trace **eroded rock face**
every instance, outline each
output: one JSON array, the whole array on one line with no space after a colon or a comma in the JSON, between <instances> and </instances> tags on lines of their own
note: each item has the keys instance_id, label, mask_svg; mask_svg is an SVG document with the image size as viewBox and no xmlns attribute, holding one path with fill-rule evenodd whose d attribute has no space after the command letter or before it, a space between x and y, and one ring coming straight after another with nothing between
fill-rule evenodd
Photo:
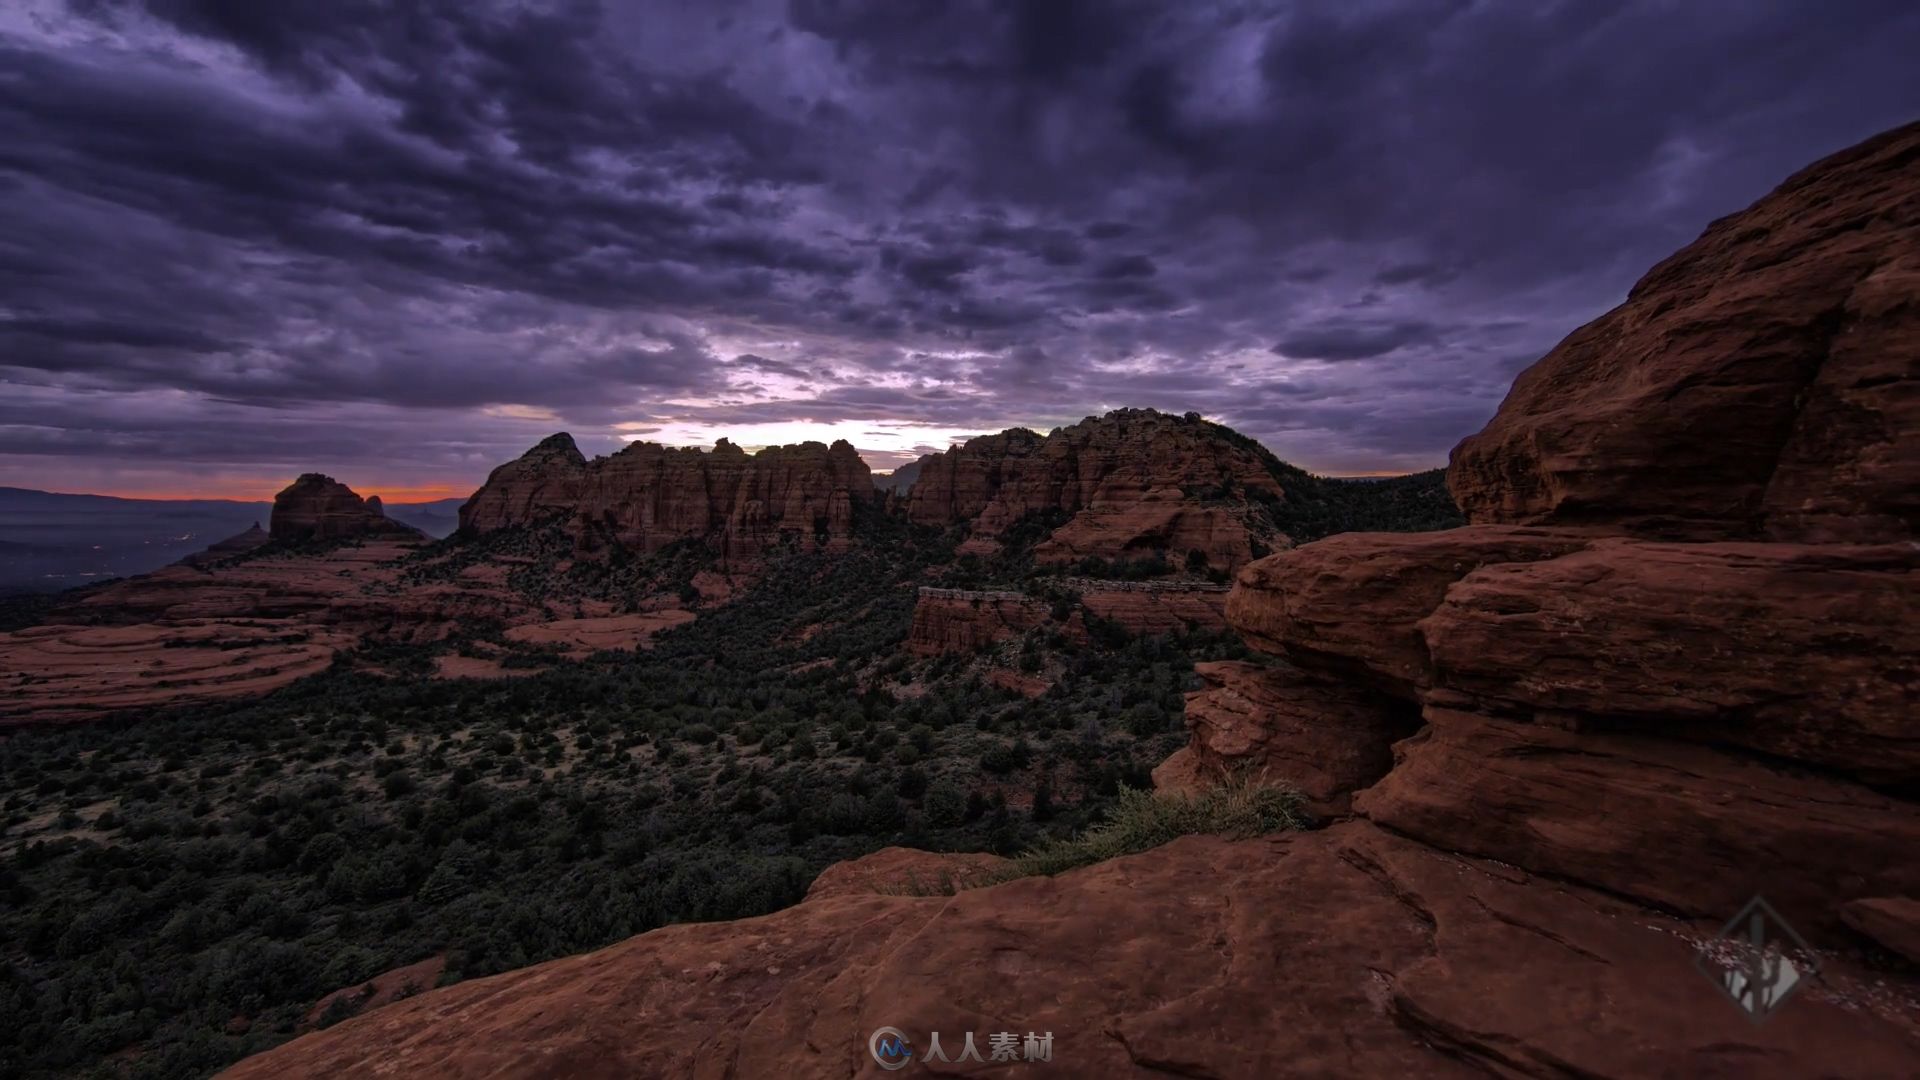
<instances>
[{"instance_id":1,"label":"eroded rock face","mask_svg":"<svg viewBox=\"0 0 1920 1080\"><path fill-rule=\"evenodd\" d=\"M1222 589L1204 586L1183 587L1174 583L1166 583L1166 587L1141 587L1135 583L1115 582L1103 587L1086 587L1079 592L1080 604L1089 614L1115 622L1134 635L1181 633L1202 629L1224 629L1226 625L1224 609L1228 593Z\"/></svg>"},{"instance_id":2,"label":"eroded rock face","mask_svg":"<svg viewBox=\"0 0 1920 1080\"><path fill-rule=\"evenodd\" d=\"M1482 855L1690 915L1726 917L1758 892L1822 944L1846 943L1868 900L1920 896L1913 860L1892 854L1920 848L1920 549L1911 540L1919 436L1910 389L1920 333L1920 280L1910 274L1920 230L1920 127L1906 128L1818 164L1651 272L1623 307L1583 329L1520 377L1496 419L1456 451L1449 483L1477 525L1423 536L1342 535L1254 563L1240 573L1227 614L1251 644L1351 689L1396 695L1422 707L1425 726L1397 747L1394 766L1352 800L1357 814L1439 848ZM1341 708L1298 693L1232 716L1247 758L1270 758L1279 744L1319 757L1348 725ZM1216 737L1217 696L1200 695L1190 717L1196 759Z\"/></svg>"},{"instance_id":3,"label":"eroded rock face","mask_svg":"<svg viewBox=\"0 0 1920 1080\"><path fill-rule=\"evenodd\" d=\"M1888 950L1915 964L1920 964L1920 900L1909 897L1875 897L1856 900L1843 906L1839 912L1843 921Z\"/></svg>"},{"instance_id":4,"label":"eroded rock face","mask_svg":"<svg viewBox=\"0 0 1920 1080\"><path fill-rule=\"evenodd\" d=\"M271 539L287 541L327 541L374 537L426 538L417 529L386 517L378 497L368 500L363 499L349 487L323 474L310 473L302 475L276 495L271 513L269 531Z\"/></svg>"},{"instance_id":5,"label":"eroded rock face","mask_svg":"<svg viewBox=\"0 0 1920 1080\"><path fill-rule=\"evenodd\" d=\"M1187 767L1216 780L1241 767L1299 790L1309 800L1308 809L1319 816L1344 812L1350 794L1377 781L1393 764L1392 745L1419 725L1413 709L1401 701L1345 683L1310 677L1292 666L1230 662L1197 663L1194 670L1206 686L1186 696L1186 717L1192 736Z\"/></svg>"},{"instance_id":6,"label":"eroded rock face","mask_svg":"<svg viewBox=\"0 0 1920 1080\"><path fill-rule=\"evenodd\" d=\"M907 642L908 651L923 656L972 653L1050 622L1050 605L1045 601L1017 592L922 589L917 597Z\"/></svg>"},{"instance_id":7,"label":"eroded rock face","mask_svg":"<svg viewBox=\"0 0 1920 1080\"><path fill-rule=\"evenodd\" d=\"M937 1029L950 1056L970 1030L985 1054L991 1032L1052 1032L1051 1062L1013 1067L1065 1077L1171 1075L1240 1078L1287 1076L1906 1076L1920 1045L1900 1000L1840 961L1764 1026L1753 1025L1692 969L1692 943L1709 930L1514 869L1445 853L1356 822L1313 833L1239 843L1198 837L1052 878L1029 878L949 896L876 895L837 885L767 918L663 928L604 950L424 993L247 1059L224 1075L239 1080L333 1076L812 1077L884 1076L867 1052L868 1036L882 1025L901 1029L919 1049Z\"/></svg>"},{"instance_id":8,"label":"eroded rock face","mask_svg":"<svg viewBox=\"0 0 1920 1080\"><path fill-rule=\"evenodd\" d=\"M1656 535L1868 542L1920 536L1920 335L1920 123L1897 129L1810 166L1746 210L1714 222L1699 239L1646 273L1624 304L1577 331L1519 377L1492 423L1454 450L1447 482L1461 508L1475 523L1610 524Z\"/></svg>"},{"instance_id":9,"label":"eroded rock face","mask_svg":"<svg viewBox=\"0 0 1920 1080\"><path fill-rule=\"evenodd\" d=\"M1224 628L1226 592L1218 587L1197 583L1100 581L1070 578L1058 580L1076 599L1058 604L1020 592L922 588L917 597L906 647L915 654L925 656L971 653L1042 626L1052 625L1071 640L1084 641L1087 636L1087 617L1107 619L1134 636Z\"/></svg>"},{"instance_id":10,"label":"eroded rock face","mask_svg":"<svg viewBox=\"0 0 1920 1080\"><path fill-rule=\"evenodd\" d=\"M1089 419L1043 436L1021 428L977 438L951 450L923 458L907 504L911 521L929 525L972 524L967 551L994 551L1008 530L1031 514L1068 518L1035 548L1036 560L1059 562L1089 557L1131 561L1161 555L1178 565L1197 550L1212 568L1231 570L1247 562L1257 549L1282 546L1287 542L1249 512L1248 499L1284 499L1284 494L1261 454L1246 441L1196 416L1176 417L1150 410L1128 409Z\"/></svg>"},{"instance_id":11,"label":"eroded rock face","mask_svg":"<svg viewBox=\"0 0 1920 1080\"><path fill-rule=\"evenodd\" d=\"M1512 527L1472 527L1425 534L1343 533L1244 568L1227 600L1226 613L1231 626L1254 648L1331 669L1363 672L1383 686L1409 698L1428 681L1430 665L1418 623L1436 608L1452 584L1486 564L1542 560L1581 549L1590 538L1582 531Z\"/></svg>"},{"instance_id":12,"label":"eroded rock face","mask_svg":"<svg viewBox=\"0 0 1920 1080\"><path fill-rule=\"evenodd\" d=\"M1577 722L1737 746L1847 774L1867 782L1899 786L1920 782L1920 584L1920 549L1912 545L1672 544L1616 539L1545 561L1488 565L1453 584L1418 629L1433 663L1432 684L1488 713L1550 722Z\"/></svg>"},{"instance_id":13,"label":"eroded rock face","mask_svg":"<svg viewBox=\"0 0 1920 1080\"><path fill-rule=\"evenodd\" d=\"M585 551L613 542L648 553L680 540L705 539L729 557L755 557L786 534L805 549L842 550L851 542L855 501L878 499L868 468L847 441L768 447L752 455L722 438L710 452L637 442L608 457L586 460L567 434L551 436L519 459L495 469L484 486L460 509L461 528L483 533L508 526L563 520Z\"/></svg>"},{"instance_id":14,"label":"eroded rock face","mask_svg":"<svg viewBox=\"0 0 1920 1080\"><path fill-rule=\"evenodd\" d=\"M1396 764L1379 783L1355 796L1355 808L1369 819L1437 847L1485 856L1703 918L1727 918L1754 895L1763 895L1805 934L1833 944L1843 903L1862 897L1920 894L1920 862L1891 854L1920 850L1920 807L1853 783L1669 739L1640 735L1566 731L1543 724L1510 722L1450 709L1428 708L1426 728L1399 746Z\"/></svg>"}]
</instances>

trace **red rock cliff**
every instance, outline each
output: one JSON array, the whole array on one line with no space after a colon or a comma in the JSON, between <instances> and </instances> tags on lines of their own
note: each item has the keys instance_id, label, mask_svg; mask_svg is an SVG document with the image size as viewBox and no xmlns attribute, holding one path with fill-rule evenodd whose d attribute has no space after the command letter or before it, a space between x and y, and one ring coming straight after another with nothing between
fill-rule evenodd
<instances>
[{"instance_id":1,"label":"red rock cliff","mask_svg":"<svg viewBox=\"0 0 1920 1080\"><path fill-rule=\"evenodd\" d=\"M1876 541L1920 537L1920 405L1915 294L1920 291L1920 188L1912 183L1920 129L1908 125L1806 168L1745 211L1714 222L1698 240L1653 268L1632 288L1627 302L1577 331L1518 378L1494 422L1456 448L1447 480L1471 522L1605 523L1659 536Z\"/></svg>"},{"instance_id":2,"label":"red rock cliff","mask_svg":"<svg viewBox=\"0 0 1920 1080\"><path fill-rule=\"evenodd\" d=\"M992 550L1005 532L1026 514L1049 512L1070 516L1034 550L1040 562L1063 562L1091 556L1112 560L1142 559L1158 552L1177 562L1195 549L1204 553L1212 566L1230 570L1250 560L1257 543L1272 547L1286 543L1247 513L1247 497L1285 498L1262 456L1247 442L1195 415L1176 417L1152 410L1124 409L1043 435L1016 428L920 459L918 475L909 492L908 511L913 522L932 525L971 524L970 550Z\"/></svg>"},{"instance_id":3,"label":"red rock cliff","mask_svg":"<svg viewBox=\"0 0 1920 1080\"><path fill-rule=\"evenodd\" d=\"M1257 562L1242 571L1227 604L1231 625L1286 666L1225 671L1189 704L1199 765L1221 761L1223 729L1248 760L1333 796L1350 793L1361 816L1438 848L1484 856L1689 916L1726 918L1758 892L1817 941L1847 943L1849 910L1905 910L1892 900L1920 895L1920 863L1890 853L1920 850L1920 549L1912 542L1920 453L1914 386L1920 352L1920 124L1875 139L1812 167L1651 271L1624 305L1576 332L1521 377L1496 417L1455 452L1450 483L1478 525L1427 535L1343 534ZM1300 750L1299 730L1355 732L1354 759L1375 763L1332 784ZM1246 701L1287 700L1260 738L1244 737ZM1302 724L1288 712L1338 691L1321 725ZM1381 731L1407 736L1388 761L1378 755Z\"/></svg>"},{"instance_id":4,"label":"red rock cliff","mask_svg":"<svg viewBox=\"0 0 1920 1080\"><path fill-rule=\"evenodd\" d=\"M844 547L851 539L854 502L878 498L868 468L847 441L769 447L751 455L722 438L711 452L636 442L608 457L587 460L565 433L544 440L522 457L499 467L460 510L461 528L481 532L548 519L563 519L585 548L606 537L640 551L653 551L680 539L707 539L729 556L753 556L788 531L804 546Z\"/></svg>"}]
</instances>

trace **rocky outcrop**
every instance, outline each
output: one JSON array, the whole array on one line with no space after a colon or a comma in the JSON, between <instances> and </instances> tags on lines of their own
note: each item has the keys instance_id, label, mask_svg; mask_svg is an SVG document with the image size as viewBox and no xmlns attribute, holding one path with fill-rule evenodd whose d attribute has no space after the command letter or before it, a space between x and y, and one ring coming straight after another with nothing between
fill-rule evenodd
<instances>
[{"instance_id":1,"label":"rocky outcrop","mask_svg":"<svg viewBox=\"0 0 1920 1080\"><path fill-rule=\"evenodd\" d=\"M1134 499L1097 504L1080 511L1033 548L1034 561L1043 564L1071 563L1090 558L1124 562L1160 556L1175 566L1184 566L1193 553L1199 553L1202 566L1231 571L1252 559L1256 543L1269 548L1286 544L1284 538L1249 524L1246 509L1200 504L1180 488L1152 488Z\"/></svg>"},{"instance_id":2,"label":"rocky outcrop","mask_svg":"<svg viewBox=\"0 0 1920 1080\"><path fill-rule=\"evenodd\" d=\"M941 895L980 881L1003 868L1008 860L990 854L970 853L939 853L889 846L861 858L831 865L816 878L805 895L809 901L849 895Z\"/></svg>"},{"instance_id":3,"label":"rocky outcrop","mask_svg":"<svg viewBox=\"0 0 1920 1080\"><path fill-rule=\"evenodd\" d=\"M1430 679L1425 642L1417 626L1460 578L1489 563L1533 561L1580 549L1588 540L1578 533L1514 527L1474 527L1427 534L1344 533L1243 569L1225 607L1230 623L1252 645L1270 653L1310 658L1316 667L1364 672L1391 691L1409 699Z\"/></svg>"},{"instance_id":4,"label":"rocky outcrop","mask_svg":"<svg viewBox=\"0 0 1920 1080\"><path fill-rule=\"evenodd\" d=\"M929 656L972 653L1050 622L1050 605L1046 601L1014 591L976 591L922 588L917 595L906 647L914 655Z\"/></svg>"},{"instance_id":5,"label":"rocky outcrop","mask_svg":"<svg viewBox=\"0 0 1920 1080\"><path fill-rule=\"evenodd\" d=\"M1226 610L1250 644L1348 689L1393 696L1421 709L1420 730L1396 746L1394 765L1352 798L1357 814L1438 848L1488 857L1691 917L1723 919L1758 892L1819 942L1844 942L1867 901L1920 896L1920 873L1893 853L1920 848L1920 548L1905 538L1920 426L1887 388L1910 377L1920 330L1920 280L1898 276L1916 252L1920 128L1904 129L1816 166L1652 272L1624 306L1571 337L1523 376L1487 430L1461 444L1449 480L1478 525L1423 536L1340 535L1254 563L1240 574ZM1281 744L1316 757L1351 723L1345 711L1298 690L1236 711L1218 687L1195 697L1193 757L1267 763ZM1815 415L1828 385L1845 386L1846 423ZM1786 488L1830 490L1834 499L1780 503ZM1754 536L1815 536L1830 542L1753 541ZM1378 747L1364 734L1349 745L1356 756ZM1884 292L1893 280L1908 282L1902 301ZM1896 353L1907 374L1885 381Z\"/></svg>"},{"instance_id":6,"label":"rocky outcrop","mask_svg":"<svg viewBox=\"0 0 1920 1080\"><path fill-rule=\"evenodd\" d=\"M1317 679L1291 666L1237 662L1197 663L1194 668L1205 687L1186 696L1186 716L1193 738L1185 749L1190 777L1177 781L1156 776L1156 785L1191 787L1221 780L1237 769L1248 769L1262 778L1292 786L1307 797L1309 811L1321 816L1344 813L1352 793L1377 781L1393 766L1393 743L1418 727L1418 710L1375 691L1327 679Z\"/></svg>"},{"instance_id":7,"label":"rocky outcrop","mask_svg":"<svg viewBox=\"0 0 1920 1080\"><path fill-rule=\"evenodd\" d=\"M1420 624L1438 702L1470 702L1477 711L1534 722L1634 731L1755 751L1877 785L1920 787L1920 568L1920 548L1910 545L1672 544L1610 539L1550 561L1488 565L1462 578Z\"/></svg>"},{"instance_id":8,"label":"rocky outcrop","mask_svg":"<svg viewBox=\"0 0 1920 1080\"><path fill-rule=\"evenodd\" d=\"M302 475L276 495L270 519L269 534L272 540L294 542L349 540L370 537L405 538L426 538L417 529L385 517L379 498L363 499L349 487L323 474L310 473Z\"/></svg>"},{"instance_id":9,"label":"rocky outcrop","mask_svg":"<svg viewBox=\"0 0 1920 1080\"><path fill-rule=\"evenodd\" d=\"M1631 291L1627 302L1577 331L1518 378L1494 421L1455 449L1447 478L1456 500L1472 521L1608 525L1664 536L1867 542L1920 537L1920 394L1913 389L1920 372L1920 185L1915 182L1920 123L1877 137L1805 169L1748 209L1715 222L1698 240L1650 270Z\"/></svg>"},{"instance_id":10,"label":"rocky outcrop","mask_svg":"<svg viewBox=\"0 0 1920 1080\"><path fill-rule=\"evenodd\" d=\"M1849 782L1707 747L1644 735L1579 731L1492 718L1480 713L1428 707L1422 731L1399 746L1396 764L1378 784L1357 794L1354 806L1368 819L1441 848L1480 855L1595 887L1690 917L1726 920L1754 895L1762 895L1809 938L1830 945L1844 942L1836 933L1844 903L1860 897L1920 894L1920 863L1891 854L1920 850L1920 807Z\"/></svg>"},{"instance_id":11,"label":"rocky outcrop","mask_svg":"<svg viewBox=\"0 0 1920 1080\"><path fill-rule=\"evenodd\" d=\"M652 552L680 540L704 540L730 558L753 558L784 537L804 549L844 550L851 543L855 502L878 498L867 466L847 441L768 447L752 455L722 438L710 452L635 441L611 456L586 460L568 435L557 433L515 461L500 466L460 510L461 529L479 533L552 521L564 522L583 551L593 551L613 542L639 552Z\"/></svg>"},{"instance_id":12,"label":"rocky outcrop","mask_svg":"<svg viewBox=\"0 0 1920 1080\"><path fill-rule=\"evenodd\" d=\"M1225 589L1203 587L1144 590L1119 587L1096 586L1079 593L1081 607L1091 615L1115 622L1134 635L1182 633L1200 629L1225 629ZM1120 587L1130 583L1111 583Z\"/></svg>"},{"instance_id":13,"label":"rocky outcrop","mask_svg":"<svg viewBox=\"0 0 1920 1080\"><path fill-rule=\"evenodd\" d=\"M1285 498L1268 460L1254 444L1194 414L1177 417L1150 410L1124 409L1043 435L1021 428L973 439L958 447L920 459L920 472L909 493L908 514L915 523L941 526L968 523L971 531L964 551L991 552L1018 522L1063 518L1035 548L1036 560L1058 562L1091 557L1129 561L1161 556L1179 565L1197 550L1211 567L1229 570L1248 562L1255 552L1287 543L1252 510L1257 501Z\"/></svg>"},{"instance_id":14,"label":"rocky outcrop","mask_svg":"<svg viewBox=\"0 0 1920 1080\"><path fill-rule=\"evenodd\" d=\"M1068 578L1056 580L1063 593L1058 601L1009 590L965 590L923 587L918 592L906 646L911 653L924 656L971 653L1043 626L1053 625L1075 642L1086 640L1088 616L1109 620L1135 636L1225 628L1225 588L1187 582L1131 582Z\"/></svg>"}]
</instances>

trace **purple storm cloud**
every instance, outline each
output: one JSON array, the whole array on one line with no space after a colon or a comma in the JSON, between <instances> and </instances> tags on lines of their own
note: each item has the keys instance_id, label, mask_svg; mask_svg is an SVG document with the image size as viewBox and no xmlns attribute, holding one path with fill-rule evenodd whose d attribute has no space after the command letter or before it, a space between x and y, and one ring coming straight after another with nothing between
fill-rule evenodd
<instances>
[{"instance_id":1,"label":"purple storm cloud","mask_svg":"<svg viewBox=\"0 0 1920 1080\"><path fill-rule=\"evenodd\" d=\"M1908 2L1597 3L907 2L495 3L478 0L21 0L0 16L0 484L67 490L264 495L296 472L320 468L368 490L462 493L544 434L567 428L593 453L638 436L682 443L848 437L883 469L973 432L1056 425L1124 404L1203 413L1259 438L1284 459L1329 474L1427 469L1492 414L1515 371L1617 301L1643 269L1812 159L1920 113L1920 8Z\"/></svg>"}]
</instances>

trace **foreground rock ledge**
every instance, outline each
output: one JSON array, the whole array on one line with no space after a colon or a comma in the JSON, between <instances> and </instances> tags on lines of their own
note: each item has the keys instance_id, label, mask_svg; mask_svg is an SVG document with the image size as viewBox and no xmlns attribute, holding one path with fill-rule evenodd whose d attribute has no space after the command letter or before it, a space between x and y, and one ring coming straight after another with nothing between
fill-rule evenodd
<instances>
[{"instance_id":1,"label":"foreground rock ledge","mask_svg":"<svg viewBox=\"0 0 1920 1080\"><path fill-rule=\"evenodd\" d=\"M426 993L300 1039L236 1065L227 1077L843 1077L884 1075L866 1052L867 1035L882 1025L924 1035L1010 1030L1054 1033L1048 1076L1288 1076L1909 1077L1920 1060L1920 985L1883 976L1861 977L1835 958L1817 983L1756 1028L1692 967L1692 943L1714 928L1675 920L1493 863L1445 855L1358 821L1321 831L1237 843L1202 836L1050 879L1030 878L943 898L832 891L762 919L668 927L596 952Z\"/></svg>"}]
</instances>

